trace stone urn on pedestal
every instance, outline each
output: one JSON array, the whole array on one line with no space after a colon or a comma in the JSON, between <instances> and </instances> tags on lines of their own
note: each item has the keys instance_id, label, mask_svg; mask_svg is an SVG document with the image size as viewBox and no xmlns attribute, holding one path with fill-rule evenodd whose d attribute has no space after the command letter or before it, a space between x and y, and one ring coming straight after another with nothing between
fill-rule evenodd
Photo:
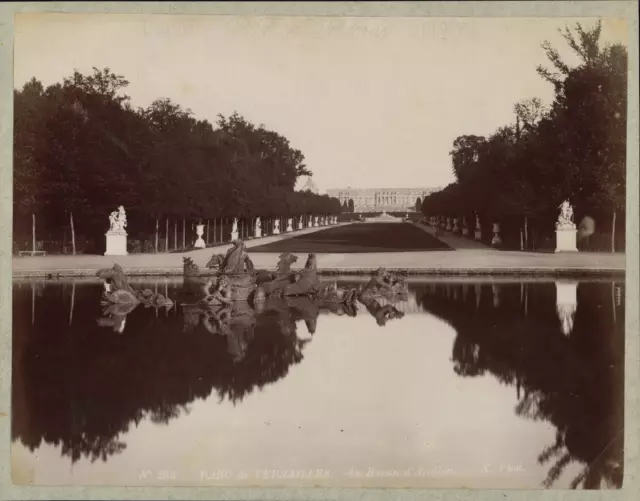
<instances>
[{"instance_id":1,"label":"stone urn on pedestal","mask_svg":"<svg viewBox=\"0 0 640 501\"><path fill-rule=\"evenodd\" d=\"M293 231L293 226L292 228L293 220L292 218L288 218L287 224L286 231L289 232Z\"/></svg>"},{"instance_id":2,"label":"stone urn on pedestal","mask_svg":"<svg viewBox=\"0 0 640 501\"><path fill-rule=\"evenodd\" d=\"M313 220L313 222L312 226L314 227L318 227L318 218L316 215Z\"/></svg>"},{"instance_id":3,"label":"stone urn on pedestal","mask_svg":"<svg viewBox=\"0 0 640 501\"><path fill-rule=\"evenodd\" d=\"M475 229L475 233L474 236L476 240L481 240L482 238L482 233L480 220L478 215L476 215Z\"/></svg>"},{"instance_id":4,"label":"stone urn on pedestal","mask_svg":"<svg viewBox=\"0 0 640 501\"><path fill-rule=\"evenodd\" d=\"M576 252L578 251L576 243L577 237L577 229L573 219L573 209L568 200L566 200L559 206L560 212L556 225L556 247L555 252Z\"/></svg>"},{"instance_id":5,"label":"stone urn on pedestal","mask_svg":"<svg viewBox=\"0 0 640 501\"><path fill-rule=\"evenodd\" d=\"M492 246L499 246L503 243L502 242L500 235L500 227L499 223L493 223L493 237L491 242Z\"/></svg>"},{"instance_id":6,"label":"stone urn on pedestal","mask_svg":"<svg viewBox=\"0 0 640 501\"><path fill-rule=\"evenodd\" d=\"M279 219L275 219L274 221L273 234L276 235L280 234L280 221Z\"/></svg>"},{"instance_id":7,"label":"stone urn on pedestal","mask_svg":"<svg viewBox=\"0 0 640 501\"><path fill-rule=\"evenodd\" d=\"M203 224L199 224L197 225L196 226L196 230L197 238L194 244L194 248L206 248L206 244L203 238L202 237L204 233L204 226Z\"/></svg>"},{"instance_id":8,"label":"stone urn on pedestal","mask_svg":"<svg viewBox=\"0 0 640 501\"><path fill-rule=\"evenodd\" d=\"M106 250L104 255L113 256L121 256L128 255L127 248L127 233L125 229L127 224L126 215L125 210L123 206L119 206L117 210L112 212L109 217L110 223L110 228L106 234Z\"/></svg>"}]
</instances>

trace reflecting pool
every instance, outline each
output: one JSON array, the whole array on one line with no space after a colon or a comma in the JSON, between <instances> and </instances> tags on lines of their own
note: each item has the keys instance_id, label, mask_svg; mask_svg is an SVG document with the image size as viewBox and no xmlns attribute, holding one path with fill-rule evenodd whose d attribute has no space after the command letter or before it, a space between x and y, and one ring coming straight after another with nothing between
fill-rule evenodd
<instances>
[{"instance_id":1,"label":"reflecting pool","mask_svg":"<svg viewBox=\"0 0 640 501\"><path fill-rule=\"evenodd\" d=\"M269 300L259 312L244 302L217 314L190 304L181 279L130 280L134 287L147 287L175 300L172 308L103 309L100 303L102 287L96 280L13 282L12 468L14 483L41 485L161 485L386 486L498 488L620 488L623 474L624 281L604 281L410 280L410 297L389 305L383 301L375 307L325 309L307 298Z\"/></svg>"}]
</instances>

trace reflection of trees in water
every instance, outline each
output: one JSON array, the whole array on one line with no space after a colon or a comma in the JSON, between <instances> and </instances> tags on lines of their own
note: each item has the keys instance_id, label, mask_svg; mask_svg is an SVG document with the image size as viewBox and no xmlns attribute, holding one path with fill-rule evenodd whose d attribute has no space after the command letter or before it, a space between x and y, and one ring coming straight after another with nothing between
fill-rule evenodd
<instances>
[{"instance_id":1,"label":"reflection of trees in water","mask_svg":"<svg viewBox=\"0 0 640 501\"><path fill-rule=\"evenodd\" d=\"M62 447L62 454L76 461L82 457L104 460L127 447L120 439L132 424L137 425L146 417L157 423L166 423L188 411L188 404L197 399L206 399L214 391L221 400L240 401L255 390L277 381L286 375L290 366L301 361L304 344L296 335L295 316L285 312L267 310L248 322L247 311L230 320L230 337L239 333L234 328L251 329L251 335L241 334L248 344L240 353L229 350L228 336L212 334L191 317L183 319L177 311L157 316L152 309L137 308L128 315L126 330L121 335L97 326L96 319L101 316L99 287L76 287L74 321L68 327L68 310L64 302L66 297L61 285L47 287L38 303L34 325L31 325L31 289L14 291L13 412L13 436L33 451L43 442ZM185 330L185 322L193 327Z\"/></svg>"},{"instance_id":2,"label":"reflection of trees in water","mask_svg":"<svg viewBox=\"0 0 640 501\"><path fill-rule=\"evenodd\" d=\"M579 475L571 481L571 487L599 488L603 482L610 487L621 487L623 472L624 309L612 300L611 284L581 282L578 286L578 305L571 335L564 335L555 307L555 287L553 283L530 283L474 286L458 284L439 285L422 288L419 293L425 309L448 321L458 332L451 352L455 372L462 376L477 376L489 372L502 383L516 386L518 401L515 412L523 418L551 422L557 429L556 442L541 451L537 462L550 466L543 486L552 487L569 463L576 461L585 465Z\"/></svg>"}]
</instances>

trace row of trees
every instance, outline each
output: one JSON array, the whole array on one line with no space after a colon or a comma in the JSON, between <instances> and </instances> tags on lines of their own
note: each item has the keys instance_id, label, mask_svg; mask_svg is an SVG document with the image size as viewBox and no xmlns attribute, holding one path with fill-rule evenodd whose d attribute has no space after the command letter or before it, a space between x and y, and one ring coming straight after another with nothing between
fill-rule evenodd
<instances>
[{"instance_id":1,"label":"row of trees","mask_svg":"<svg viewBox=\"0 0 640 501\"><path fill-rule=\"evenodd\" d=\"M76 71L72 76L46 88L34 78L14 93L15 136L14 145L14 235L29 235L33 213L38 217L40 237L61 235L63 229L73 227L88 238L102 240L108 225L107 215L120 204L127 209L130 234L153 233L157 220L194 220L219 217L272 217L311 214L339 214L342 210L339 200L323 195L293 191L297 178L311 173L305 164L302 152L292 147L285 137L263 126L256 126L236 113L227 117L220 115L216 124L194 118L191 111L167 99L158 99L146 108L134 108L124 90L130 82L107 69L95 69L88 76Z\"/></svg>"},{"instance_id":2,"label":"row of trees","mask_svg":"<svg viewBox=\"0 0 640 501\"><path fill-rule=\"evenodd\" d=\"M615 250L615 231L624 228L626 173L627 89L627 49L619 44L600 46L601 22L588 30L578 24L573 32L567 26L562 33L569 46L581 59L577 67L571 67L563 61L558 51L547 42L542 44L553 69L537 67L538 74L555 87L555 97L551 106L545 107L537 97L514 105L516 122L500 128L489 137L466 135L458 137L454 142L451 157L456 181L444 189L425 198L421 207L424 214L467 218L472 222L479 215L485 227L492 222L501 222L515 234L524 229L526 246L531 248L531 241L553 233L558 206L568 198L574 207L577 222L588 216L596 221L598 229L611 232L611 249Z\"/></svg>"}]
</instances>

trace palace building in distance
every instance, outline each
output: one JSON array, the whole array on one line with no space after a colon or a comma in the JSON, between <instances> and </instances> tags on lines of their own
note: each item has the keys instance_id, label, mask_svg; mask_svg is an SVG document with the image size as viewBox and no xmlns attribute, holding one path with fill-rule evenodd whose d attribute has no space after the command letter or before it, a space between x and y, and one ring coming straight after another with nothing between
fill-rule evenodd
<instances>
[{"instance_id":1,"label":"palace building in distance","mask_svg":"<svg viewBox=\"0 0 640 501\"><path fill-rule=\"evenodd\" d=\"M334 197L339 199L341 204L348 203L350 199L353 199L355 212L374 212L381 211L392 212L415 211L417 199L424 200L425 197L432 193L440 190L440 188L342 188L340 189L327 189L326 192L329 196Z\"/></svg>"}]
</instances>

